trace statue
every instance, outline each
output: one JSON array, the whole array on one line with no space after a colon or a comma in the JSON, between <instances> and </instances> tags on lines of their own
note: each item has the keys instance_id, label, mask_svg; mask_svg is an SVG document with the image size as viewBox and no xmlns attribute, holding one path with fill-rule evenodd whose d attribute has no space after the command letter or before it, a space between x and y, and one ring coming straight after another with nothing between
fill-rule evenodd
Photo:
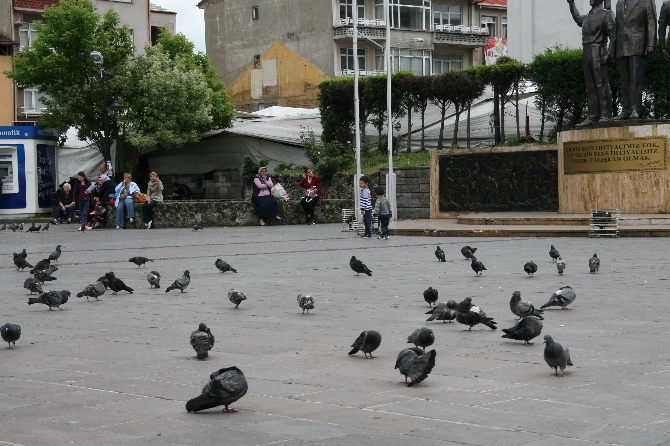
<instances>
[{"instance_id":1,"label":"statue","mask_svg":"<svg viewBox=\"0 0 670 446\"><path fill-rule=\"evenodd\" d=\"M603 0L590 0L591 10L587 15L581 16L573 0L568 0L570 11L576 24L582 28L583 56L583 70L587 88L588 106L587 118L578 127L587 126L599 121L610 121L612 117L612 97L610 87L608 69L610 54L607 47L608 39L613 44L615 34L614 30L615 20L613 12L603 7Z\"/></svg>"},{"instance_id":2,"label":"statue","mask_svg":"<svg viewBox=\"0 0 670 446\"><path fill-rule=\"evenodd\" d=\"M641 108L646 55L654 51L656 43L656 31L657 21L654 0L618 0L616 7L615 34L615 43L612 48L613 56L618 59L622 94L622 111L615 119L619 120L634 119L639 119Z\"/></svg>"},{"instance_id":3,"label":"statue","mask_svg":"<svg viewBox=\"0 0 670 446\"><path fill-rule=\"evenodd\" d=\"M662 5L658 21L659 25L659 33L658 31L659 40L665 59L670 63L670 39L668 40L668 44L667 49L665 42L667 29L670 25L670 0L666 0Z\"/></svg>"}]
</instances>

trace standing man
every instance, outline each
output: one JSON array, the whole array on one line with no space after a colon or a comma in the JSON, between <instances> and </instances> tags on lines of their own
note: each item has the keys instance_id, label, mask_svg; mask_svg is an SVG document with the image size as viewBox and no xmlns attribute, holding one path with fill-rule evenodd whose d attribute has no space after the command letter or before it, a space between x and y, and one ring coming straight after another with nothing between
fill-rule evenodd
<instances>
[{"instance_id":1,"label":"standing man","mask_svg":"<svg viewBox=\"0 0 670 446\"><path fill-rule=\"evenodd\" d=\"M659 31L658 33L661 46L665 59L670 63L670 38L668 41L668 45L666 49L665 40L668 26L670 26L670 0L665 0L662 6L659 17Z\"/></svg>"},{"instance_id":2,"label":"standing man","mask_svg":"<svg viewBox=\"0 0 670 446\"><path fill-rule=\"evenodd\" d=\"M608 40L613 43L615 35L614 31L615 21L613 12L603 7L603 0L590 0L591 10L587 15L581 16L573 0L568 0L570 11L576 24L582 28L583 54L583 70L586 82L588 102L588 111L587 118L578 127L587 126L599 121L610 121L612 117L612 99L610 87L608 69L610 57L607 46Z\"/></svg>"},{"instance_id":3,"label":"standing man","mask_svg":"<svg viewBox=\"0 0 670 446\"><path fill-rule=\"evenodd\" d=\"M639 119L641 108L646 55L654 51L656 43L656 31L657 21L654 0L618 0L616 8L614 56L618 59L622 92L622 101L623 105L621 113L615 119L619 120L634 119Z\"/></svg>"}]
</instances>

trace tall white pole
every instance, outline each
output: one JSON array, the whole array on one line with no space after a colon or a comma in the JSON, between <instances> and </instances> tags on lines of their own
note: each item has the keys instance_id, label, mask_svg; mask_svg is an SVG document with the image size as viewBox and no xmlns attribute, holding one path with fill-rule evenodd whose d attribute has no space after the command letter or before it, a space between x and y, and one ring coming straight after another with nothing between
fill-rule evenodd
<instances>
[{"instance_id":1,"label":"tall white pole","mask_svg":"<svg viewBox=\"0 0 670 446\"><path fill-rule=\"evenodd\" d=\"M388 137L387 141L389 170L386 183L387 185L387 196L391 204L393 216L393 220L397 219L396 186L395 175L393 169L393 141L392 118L392 93L391 89L392 85L391 46L391 27L390 25L391 17L389 5L389 0L384 0L386 28L386 44L384 49L385 55L385 61L387 80L387 117Z\"/></svg>"},{"instance_id":2,"label":"tall white pole","mask_svg":"<svg viewBox=\"0 0 670 446\"><path fill-rule=\"evenodd\" d=\"M355 209L358 221L361 218L359 202L360 191L359 182L361 176L360 143L360 121L359 98L359 74L358 49L358 17L357 0L352 0L353 30L353 45L354 85L354 100L355 122L355 138L357 175L354 179Z\"/></svg>"}]
</instances>

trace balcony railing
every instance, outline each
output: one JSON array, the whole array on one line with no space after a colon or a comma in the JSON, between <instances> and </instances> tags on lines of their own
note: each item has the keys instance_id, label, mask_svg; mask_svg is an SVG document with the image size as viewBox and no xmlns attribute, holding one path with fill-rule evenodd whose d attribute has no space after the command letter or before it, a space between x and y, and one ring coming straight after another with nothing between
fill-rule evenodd
<instances>
[{"instance_id":1,"label":"balcony railing","mask_svg":"<svg viewBox=\"0 0 670 446\"><path fill-rule=\"evenodd\" d=\"M444 25L435 25L434 30L434 44L446 44L470 47L471 48L487 46L489 39L489 30L485 27L476 27Z\"/></svg>"},{"instance_id":2,"label":"balcony railing","mask_svg":"<svg viewBox=\"0 0 670 446\"><path fill-rule=\"evenodd\" d=\"M359 34L371 39L378 40L382 40L386 38L386 33L385 28L386 24L385 20L359 18L357 23ZM353 18L334 19L333 30L334 38L337 39L353 38Z\"/></svg>"},{"instance_id":3,"label":"balcony railing","mask_svg":"<svg viewBox=\"0 0 670 446\"><path fill-rule=\"evenodd\" d=\"M384 20L359 18L358 21L358 26L367 27L385 27L386 23ZM353 20L350 16L346 18L336 19L334 22L334 26L344 26L353 25Z\"/></svg>"},{"instance_id":4,"label":"balcony railing","mask_svg":"<svg viewBox=\"0 0 670 446\"><path fill-rule=\"evenodd\" d=\"M359 76L370 76L384 74L386 73L384 71L372 70L359 70ZM345 70L335 71L335 76L354 76L355 72L354 70L348 69L343 69Z\"/></svg>"},{"instance_id":5,"label":"balcony railing","mask_svg":"<svg viewBox=\"0 0 670 446\"><path fill-rule=\"evenodd\" d=\"M439 32L448 32L466 34L487 35L488 37L489 32L488 28L484 27L471 27L460 25L455 26L451 25L435 25L434 31Z\"/></svg>"}]
</instances>

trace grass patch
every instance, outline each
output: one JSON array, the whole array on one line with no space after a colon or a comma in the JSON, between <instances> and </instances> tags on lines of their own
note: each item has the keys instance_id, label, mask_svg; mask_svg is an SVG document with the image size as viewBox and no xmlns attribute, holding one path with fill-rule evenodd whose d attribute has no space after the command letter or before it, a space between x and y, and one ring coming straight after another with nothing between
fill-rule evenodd
<instances>
[{"instance_id":1,"label":"grass patch","mask_svg":"<svg viewBox=\"0 0 670 446\"><path fill-rule=\"evenodd\" d=\"M393 157L393 168L429 166L430 164L430 151L418 151L420 152L405 153L397 155ZM383 168L388 168L388 155L381 153L373 153L365 156L361 156L361 170L366 173L373 173L378 171ZM356 169L355 164L353 167L347 170L348 173L355 173Z\"/></svg>"}]
</instances>

